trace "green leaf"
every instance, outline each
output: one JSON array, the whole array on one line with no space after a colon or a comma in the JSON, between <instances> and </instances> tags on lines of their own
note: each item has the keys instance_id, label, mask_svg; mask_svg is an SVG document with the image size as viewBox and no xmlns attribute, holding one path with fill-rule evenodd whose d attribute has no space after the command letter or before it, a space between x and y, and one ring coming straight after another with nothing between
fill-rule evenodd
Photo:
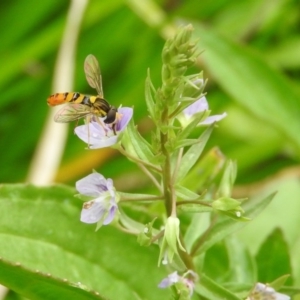
<instances>
[{"instance_id":1,"label":"green leaf","mask_svg":"<svg viewBox=\"0 0 300 300\"><path fill-rule=\"evenodd\" d=\"M219 220L207 234L204 242L199 246L196 247L198 248L191 251L196 251L196 255L203 253L213 245L224 238L231 233L245 226L246 222L237 222L230 218L224 217ZM244 207L246 212L244 216L251 218L251 219L257 216L271 201L275 195L275 192L267 197L259 201L251 201L251 200L246 203Z\"/></svg>"},{"instance_id":2,"label":"green leaf","mask_svg":"<svg viewBox=\"0 0 300 300\"><path fill-rule=\"evenodd\" d=\"M202 191L206 188L207 189L215 178L220 172L223 166L225 161L225 157L220 150L216 146L207 152L204 156L199 159L194 166L188 173L185 178L180 183L187 188L192 189L195 191Z\"/></svg>"},{"instance_id":3,"label":"green leaf","mask_svg":"<svg viewBox=\"0 0 300 300\"><path fill-rule=\"evenodd\" d=\"M234 210L237 208L239 208L241 203L240 201L245 200L245 199L246 198L237 200L229 197L222 197L218 199L213 201L212 203L212 207L217 210L224 210L222 211Z\"/></svg>"},{"instance_id":4,"label":"green leaf","mask_svg":"<svg viewBox=\"0 0 300 300\"><path fill-rule=\"evenodd\" d=\"M150 202L146 200L158 197L158 196L151 194L142 194L132 193L118 192L118 193L121 197L121 201L130 200L140 200L139 203L145 201ZM163 196L161 199L163 200Z\"/></svg>"},{"instance_id":5,"label":"green leaf","mask_svg":"<svg viewBox=\"0 0 300 300\"><path fill-rule=\"evenodd\" d=\"M191 214L189 220L188 227L185 234L184 239L186 247L189 253L194 243L205 231L209 226L210 222L210 214L200 214L202 215L196 214Z\"/></svg>"},{"instance_id":6,"label":"green leaf","mask_svg":"<svg viewBox=\"0 0 300 300\"><path fill-rule=\"evenodd\" d=\"M299 91L287 79L275 69L271 67L259 56L244 46L240 46L203 26L199 24L195 24L195 37L199 39L199 47L206 50L203 54L203 61L214 78L230 96L252 114L275 128L287 137L292 144L296 147L295 155L299 157L300 141L300 120Z\"/></svg>"},{"instance_id":7,"label":"green leaf","mask_svg":"<svg viewBox=\"0 0 300 300\"><path fill-rule=\"evenodd\" d=\"M286 281L290 276L290 274L285 275L281 276L270 283L268 284L276 290L278 290L284 285Z\"/></svg>"},{"instance_id":8,"label":"green leaf","mask_svg":"<svg viewBox=\"0 0 300 300\"><path fill-rule=\"evenodd\" d=\"M135 300L135 295L143 299L151 299L164 298L165 291L155 289L160 279L165 277L164 271L157 268L158 249L151 247L142 249L136 242L136 238L123 233L110 226L103 226L99 231L95 233L95 224L84 224L79 221L81 201L73 197L74 190L64 186L55 186L39 188L29 185L1 185L0 190L0 208L2 215L0 222L0 257L13 262L18 262L27 269L33 271L38 270L42 273L51 274L54 278L66 279L71 282L79 282L89 290L95 290L108 299L119 299L122 294L122 299ZM156 297L152 294L154 288ZM148 276L150 271L152 276Z\"/></svg>"},{"instance_id":9,"label":"green leaf","mask_svg":"<svg viewBox=\"0 0 300 300\"><path fill-rule=\"evenodd\" d=\"M200 196L200 195L185 187L181 185L177 184L175 187L176 196L181 199L188 200L194 200L199 198Z\"/></svg>"},{"instance_id":10,"label":"green leaf","mask_svg":"<svg viewBox=\"0 0 300 300\"><path fill-rule=\"evenodd\" d=\"M254 259L245 245L238 239L232 236L225 239L226 244L229 262L229 269L228 267L229 273L226 279L227 282L234 282L234 284L240 283L243 284L247 284L251 285L257 281L257 269L256 264Z\"/></svg>"},{"instance_id":11,"label":"green leaf","mask_svg":"<svg viewBox=\"0 0 300 300\"><path fill-rule=\"evenodd\" d=\"M178 140L184 139L189 136L198 124L206 119L210 113L210 111L202 111L204 112L197 113L192 116L192 120L189 122L187 126L183 128L183 129L178 135Z\"/></svg>"},{"instance_id":12,"label":"green leaf","mask_svg":"<svg viewBox=\"0 0 300 300\"><path fill-rule=\"evenodd\" d=\"M133 120L131 120L128 125L123 137L122 142L124 144L126 151L127 151L138 158L147 162L151 162L155 161L154 156L152 152L150 144L143 138L137 130L136 126L134 124Z\"/></svg>"},{"instance_id":13,"label":"green leaf","mask_svg":"<svg viewBox=\"0 0 300 300\"><path fill-rule=\"evenodd\" d=\"M229 265L229 260L226 245L224 240L214 245L209 249L206 251L205 256L202 272L211 278L213 278L217 283L221 284L225 284L227 280L228 276L228 272L230 272Z\"/></svg>"},{"instance_id":14,"label":"green leaf","mask_svg":"<svg viewBox=\"0 0 300 300\"><path fill-rule=\"evenodd\" d=\"M190 147L183 156L181 162L180 167L178 171L178 175L177 178L178 182L183 179L196 162L202 153L203 150L210 136L214 126L213 125L209 127L201 134L199 138L199 142L196 144Z\"/></svg>"},{"instance_id":15,"label":"green leaf","mask_svg":"<svg viewBox=\"0 0 300 300\"><path fill-rule=\"evenodd\" d=\"M258 253L257 252L256 258L258 269L258 280L261 282L268 283L272 282L276 278L281 276L284 274L292 274L291 264L289 252L289 247L283 236L283 234L281 230L277 228L271 233L261 246ZM289 286L292 282L291 276L288 280ZM272 255L269 254L272 253Z\"/></svg>"},{"instance_id":16,"label":"green leaf","mask_svg":"<svg viewBox=\"0 0 300 300\"><path fill-rule=\"evenodd\" d=\"M210 278L204 274L201 274L201 277L199 282L195 285L195 289L196 293L206 298L206 299L223 300L223 299L230 300L240 300L240 297L238 297L220 285L215 282Z\"/></svg>"},{"instance_id":17,"label":"green leaf","mask_svg":"<svg viewBox=\"0 0 300 300\"><path fill-rule=\"evenodd\" d=\"M191 213L200 213L207 212L211 212L214 210L211 207L200 204L183 204L185 205L181 205L178 207L179 211Z\"/></svg>"},{"instance_id":18,"label":"green leaf","mask_svg":"<svg viewBox=\"0 0 300 300\"><path fill-rule=\"evenodd\" d=\"M0 280L2 284L20 294L31 299L43 300L52 299L69 299L92 300L106 299L92 291L88 291L84 286L79 283L73 283L52 277L51 274L46 273L42 273L38 271L31 271L21 266L17 263L13 264L1 259L0 262Z\"/></svg>"},{"instance_id":19,"label":"green leaf","mask_svg":"<svg viewBox=\"0 0 300 300\"><path fill-rule=\"evenodd\" d=\"M177 136L175 140L176 141L175 145L171 149L171 150L175 150L185 147L194 145L199 143L199 140L197 139L185 139L177 141Z\"/></svg>"},{"instance_id":20,"label":"green leaf","mask_svg":"<svg viewBox=\"0 0 300 300\"><path fill-rule=\"evenodd\" d=\"M155 121L157 117L155 114L155 104L152 95L152 91L153 89L155 93L155 90L151 81L150 74L150 70L148 70L147 76L145 84L145 99L147 106L148 111L153 121Z\"/></svg>"},{"instance_id":21,"label":"green leaf","mask_svg":"<svg viewBox=\"0 0 300 300\"><path fill-rule=\"evenodd\" d=\"M228 161L227 162L225 168L217 194L220 197L230 197L231 195L232 189L236 178L237 172L237 167L236 163L230 160Z\"/></svg>"}]
</instances>

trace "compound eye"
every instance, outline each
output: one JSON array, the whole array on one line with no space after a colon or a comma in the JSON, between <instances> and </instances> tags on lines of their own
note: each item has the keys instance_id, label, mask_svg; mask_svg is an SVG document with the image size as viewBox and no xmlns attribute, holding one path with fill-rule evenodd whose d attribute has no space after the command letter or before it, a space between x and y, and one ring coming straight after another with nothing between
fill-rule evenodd
<instances>
[{"instance_id":1,"label":"compound eye","mask_svg":"<svg viewBox=\"0 0 300 300\"><path fill-rule=\"evenodd\" d=\"M116 118L117 109L113 107L114 108L111 108L108 112L106 116L106 120L105 118L104 123L109 124L111 124L115 122Z\"/></svg>"}]
</instances>

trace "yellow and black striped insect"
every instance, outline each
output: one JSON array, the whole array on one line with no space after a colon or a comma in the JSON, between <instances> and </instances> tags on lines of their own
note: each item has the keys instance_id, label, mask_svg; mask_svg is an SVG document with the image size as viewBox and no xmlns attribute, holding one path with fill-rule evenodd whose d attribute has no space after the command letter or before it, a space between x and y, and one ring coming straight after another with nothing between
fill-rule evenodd
<instances>
[{"instance_id":1,"label":"yellow and black striped insect","mask_svg":"<svg viewBox=\"0 0 300 300\"><path fill-rule=\"evenodd\" d=\"M87 125L93 118L103 126L102 121L107 124L111 124L114 131L115 132L114 126L118 115L117 108L109 104L104 98L100 68L97 59L91 54L86 57L84 64L84 69L87 81L91 87L96 89L98 96L90 96L75 92L57 93L48 97L47 102L49 106L54 106L64 104L66 105L56 113L54 119L56 122L65 123L77 120L86 117ZM101 121L99 118L105 118Z\"/></svg>"}]
</instances>

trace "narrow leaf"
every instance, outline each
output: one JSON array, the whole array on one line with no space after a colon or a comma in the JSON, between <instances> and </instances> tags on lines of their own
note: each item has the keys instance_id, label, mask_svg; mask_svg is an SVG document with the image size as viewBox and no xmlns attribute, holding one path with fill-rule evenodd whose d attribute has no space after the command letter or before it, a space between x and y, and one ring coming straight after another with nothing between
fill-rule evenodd
<instances>
[{"instance_id":1,"label":"narrow leaf","mask_svg":"<svg viewBox=\"0 0 300 300\"><path fill-rule=\"evenodd\" d=\"M131 120L128 125L125 133L126 137L123 137L124 141L122 139L122 143L124 143L124 145L127 151L133 155L138 157L138 158L147 162L151 162L153 163L155 161L154 156L151 150L151 146L149 144L140 134L137 129L132 120Z\"/></svg>"},{"instance_id":2,"label":"narrow leaf","mask_svg":"<svg viewBox=\"0 0 300 300\"><path fill-rule=\"evenodd\" d=\"M155 112L155 104L153 100L152 93L153 85L151 81L150 75L150 71L148 69L147 77L145 83L145 98L147 106L148 111L153 121L154 120L156 119Z\"/></svg>"},{"instance_id":3,"label":"narrow leaf","mask_svg":"<svg viewBox=\"0 0 300 300\"><path fill-rule=\"evenodd\" d=\"M238 297L220 285L204 274L201 274L201 278L199 282L200 283L197 283L195 287L195 291L206 299L223 300L223 299L230 300L240 300L240 297Z\"/></svg>"},{"instance_id":4,"label":"narrow leaf","mask_svg":"<svg viewBox=\"0 0 300 300\"><path fill-rule=\"evenodd\" d=\"M199 143L196 144L190 147L186 152L183 157L181 161L180 168L179 168L177 180L179 181L183 179L196 162L202 153L203 150L212 132L214 126L213 125L209 127L200 135L199 139Z\"/></svg>"}]
</instances>

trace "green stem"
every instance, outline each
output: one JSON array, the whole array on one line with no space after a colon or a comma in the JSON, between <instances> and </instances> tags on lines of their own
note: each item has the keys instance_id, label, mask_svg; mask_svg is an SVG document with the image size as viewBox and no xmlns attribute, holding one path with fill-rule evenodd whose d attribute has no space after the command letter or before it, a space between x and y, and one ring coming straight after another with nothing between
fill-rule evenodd
<instances>
[{"instance_id":1,"label":"green stem","mask_svg":"<svg viewBox=\"0 0 300 300\"><path fill-rule=\"evenodd\" d=\"M152 169L158 173L161 173L162 171L161 169L150 163L144 161L128 153L121 145L118 145L114 147L121 152L120 153L132 160L134 160L133 161L148 167Z\"/></svg>"},{"instance_id":2,"label":"green stem","mask_svg":"<svg viewBox=\"0 0 300 300\"><path fill-rule=\"evenodd\" d=\"M164 230L163 230L161 231L157 234L157 235L152 237L151 242L152 243L156 242L158 240L163 237L164 233Z\"/></svg>"},{"instance_id":3,"label":"green stem","mask_svg":"<svg viewBox=\"0 0 300 300\"><path fill-rule=\"evenodd\" d=\"M131 198L127 198L125 197L120 199L120 202L126 202L143 201L159 201L164 200L164 197L162 196L155 196L151 197L147 197L143 198L144 197L132 199Z\"/></svg>"},{"instance_id":4,"label":"green stem","mask_svg":"<svg viewBox=\"0 0 300 300\"><path fill-rule=\"evenodd\" d=\"M176 202L177 207L178 206L188 204L200 204L204 206L211 207L213 206L209 203L204 201L194 200L188 200L186 201L180 201Z\"/></svg>"},{"instance_id":5,"label":"green stem","mask_svg":"<svg viewBox=\"0 0 300 300\"><path fill-rule=\"evenodd\" d=\"M165 156L165 161L162 169L163 189L165 200L165 205L167 213L167 216L170 216L174 214L173 204L173 200L172 189L170 186L172 181L171 174L171 166L169 153L165 147L165 145L168 140L168 134L165 134L161 133L161 145L162 151ZM175 212L175 217L176 215L176 210Z\"/></svg>"},{"instance_id":6,"label":"green stem","mask_svg":"<svg viewBox=\"0 0 300 300\"><path fill-rule=\"evenodd\" d=\"M188 270L195 270L195 268L192 257L190 254L180 249L180 247L178 247L178 251L181 258L185 265ZM180 241L184 248L186 249L185 245L184 244L184 240L181 234L180 235Z\"/></svg>"},{"instance_id":7,"label":"green stem","mask_svg":"<svg viewBox=\"0 0 300 300\"><path fill-rule=\"evenodd\" d=\"M138 163L138 165L140 168L150 179L158 189L161 192L159 193L163 193L161 185L159 183L152 173L142 164L140 163Z\"/></svg>"}]
</instances>

